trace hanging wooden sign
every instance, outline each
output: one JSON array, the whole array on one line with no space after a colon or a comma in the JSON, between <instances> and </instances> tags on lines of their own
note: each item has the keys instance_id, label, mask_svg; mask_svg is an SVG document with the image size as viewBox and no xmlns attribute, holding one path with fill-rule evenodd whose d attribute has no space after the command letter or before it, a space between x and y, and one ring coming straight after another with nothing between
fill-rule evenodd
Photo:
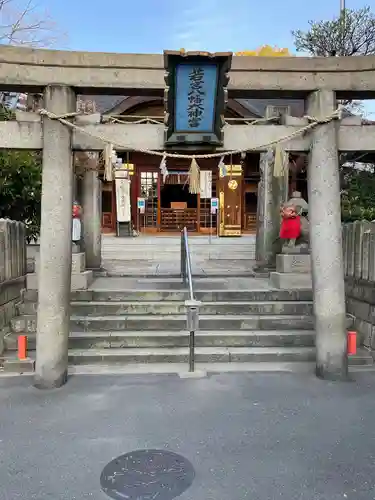
<instances>
[{"instance_id":1,"label":"hanging wooden sign","mask_svg":"<svg viewBox=\"0 0 375 500\"><path fill-rule=\"evenodd\" d=\"M164 103L166 120L165 145L177 145L181 147L193 145L222 145L224 120L222 119L227 101L227 87L229 80L229 71L231 66L232 52L212 54L205 52L164 51L164 64L166 72L165 80L166 84Z\"/></svg>"}]
</instances>

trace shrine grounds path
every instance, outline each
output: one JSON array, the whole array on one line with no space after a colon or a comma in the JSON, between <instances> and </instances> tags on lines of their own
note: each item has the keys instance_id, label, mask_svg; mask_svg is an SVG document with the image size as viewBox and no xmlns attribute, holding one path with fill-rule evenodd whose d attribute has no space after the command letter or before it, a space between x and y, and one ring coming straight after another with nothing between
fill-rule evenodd
<instances>
[{"instance_id":1,"label":"shrine grounds path","mask_svg":"<svg viewBox=\"0 0 375 500\"><path fill-rule=\"evenodd\" d=\"M319 380L310 374L228 374L199 379L180 379L175 375L135 376L73 376L62 389L44 392L33 388L29 377L0 378L0 500L104 500L109 498L100 490L100 475L104 466L114 458L131 451L148 448L173 451L188 459L194 468L195 476L191 486L178 498L182 500L344 500L371 500L375 498L375 373L353 373L353 381L345 383L331 383ZM165 500L160 494L156 500Z\"/></svg>"}]
</instances>

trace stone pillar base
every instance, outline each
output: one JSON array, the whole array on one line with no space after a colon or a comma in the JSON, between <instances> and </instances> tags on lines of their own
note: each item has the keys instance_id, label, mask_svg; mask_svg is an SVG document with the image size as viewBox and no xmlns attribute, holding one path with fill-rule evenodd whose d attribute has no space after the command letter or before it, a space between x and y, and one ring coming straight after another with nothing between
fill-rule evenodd
<instances>
[{"instance_id":1,"label":"stone pillar base","mask_svg":"<svg viewBox=\"0 0 375 500\"><path fill-rule=\"evenodd\" d=\"M298 254L279 254L276 258L276 272L271 272L270 277L271 285L276 288L281 289L312 289L311 264L311 259L310 255Z\"/></svg>"},{"instance_id":2,"label":"stone pillar base","mask_svg":"<svg viewBox=\"0 0 375 500\"><path fill-rule=\"evenodd\" d=\"M80 290L84 290L88 288L93 281L93 271L85 269L85 252L81 252L77 253L72 253L72 263L71 286L71 291ZM38 278L40 263L39 259L35 259L35 272L27 275L26 282L26 286L28 290L38 290Z\"/></svg>"}]
</instances>

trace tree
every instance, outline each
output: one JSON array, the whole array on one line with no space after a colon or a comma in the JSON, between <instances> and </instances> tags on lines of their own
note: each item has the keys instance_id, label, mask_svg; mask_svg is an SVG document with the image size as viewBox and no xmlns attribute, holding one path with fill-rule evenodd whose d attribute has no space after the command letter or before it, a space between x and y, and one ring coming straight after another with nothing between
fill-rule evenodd
<instances>
[{"instance_id":1,"label":"tree","mask_svg":"<svg viewBox=\"0 0 375 500\"><path fill-rule=\"evenodd\" d=\"M0 0L0 44L11 45L25 45L35 47L45 47L53 45L61 36L57 29L56 25L49 16L47 12L39 12L35 0Z\"/></svg>"},{"instance_id":2,"label":"tree","mask_svg":"<svg viewBox=\"0 0 375 500\"><path fill-rule=\"evenodd\" d=\"M28 241L38 238L40 226L41 200L42 176L41 156L40 152L35 152L11 150L9 151L0 151L0 218L9 218L15 220L23 221L26 226ZM14 113L0 106L0 120L9 120L14 119Z\"/></svg>"},{"instance_id":3,"label":"tree","mask_svg":"<svg viewBox=\"0 0 375 500\"><path fill-rule=\"evenodd\" d=\"M375 54L375 15L368 6L356 10L346 9L332 20L310 21L308 31L298 30L292 32L297 51L307 53L312 56L328 57L333 56L362 56ZM347 154L340 154L340 167L342 194L342 215L344 220L351 220L367 218L375 219L375 196L375 179L372 171L362 171L355 168L354 160ZM350 113L363 115L364 110L361 102L355 101L342 102Z\"/></svg>"},{"instance_id":4,"label":"tree","mask_svg":"<svg viewBox=\"0 0 375 500\"><path fill-rule=\"evenodd\" d=\"M0 150L0 217L23 221L26 225L28 241L38 238L40 227L41 193L42 179L41 156L40 152L33 152L12 150L8 151ZM47 13L39 11L35 0L0 0L0 44L7 45L16 45L36 47L45 47L53 45L61 36L56 26ZM0 121L15 119L13 111L0 105Z\"/></svg>"},{"instance_id":5,"label":"tree","mask_svg":"<svg viewBox=\"0 0 375 500\"><path fill-rule=\"evenodd\" d=\"M297 30L292 32L297 51L306 52L313 56L347 56L368 55L375 54L375 15L371 11L368 6L358 10L345 9L339 16L329 21L309 21L310 27L308 31Z\"/></svg>"},{"instance_id":6,"label":"tree","mask_svg":"<svg viewBox=\"0 0 375 500\"><path fill-rule=\"evenodd\" d=\"M308 31L297 30L292 32L297 51L306 52L313 56L347 56L370 55L375 54L375 14L371 11L370 7L367 6L358 10L347 9L343 10L339 16L329 21L308 21L310 27ZM361 102L357 101L346 101L341 103L352 113L363 115L364 110Z\"/></svg>"},{"instance_id":7,"label":"tree","mask_svg":"<svg viewBox=\"0 0 375 500\"><path fill-rule=\"evenodd\" d=\"M351 222L357 220L375 220L375 178L373 169L365 170L361 170L350 168L344 175L344 179L341 199L342 211L342 220L345 222Z\"/></svg>"}]
</instances>

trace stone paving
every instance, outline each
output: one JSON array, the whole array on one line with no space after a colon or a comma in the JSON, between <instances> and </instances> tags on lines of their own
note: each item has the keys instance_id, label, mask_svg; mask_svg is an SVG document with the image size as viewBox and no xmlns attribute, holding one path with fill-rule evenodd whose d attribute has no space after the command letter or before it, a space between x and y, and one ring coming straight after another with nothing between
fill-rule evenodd
<instances>
[{"instance_id":1,"label":"stone paving","mask_svg":"<svg viewBox=\"0 0 375 500\"><path fill-rule=\"evenodd\" d=\"M111 275L128 275L141 274L150 276L167 274L174 275L180 275L180 238L176 236L141 236L137 238L118 238L110 236L104 236L102 242L103 267ZM192 268L193 274L201 276L212 276L225 275L240 276L253 275L253 270L255 254L255 236L246 236L239 238L222 238L201 236L188 238L192 260Z\"/></svg>"},{"instance_id":2,"label":"stone paving","mask_svg":"<svg viewBox=\"0 0 375 500\"><path fill-rule=\"evenodd\" d=\"M373 432L375 405L375 378L373 373L355 374L355 381L344 383L326 383L308 374L237 374L215 375L208 378L182 380L175 376L74 376L62 389L51 392L33 389L29 378L0 378L0 463L0 500L101 500L110 499L101 491L100 476L105 466L116 457L136 450L153 449L177 453L192 465L195 475L179 498L183 500L347 500L370 500L375 498L375 450ZM150 465L150 469L131 484L148 485L150 496L139 495L138 500L154 499L170 499L169 491L154 497L152 492L161 490L160 470Z\"/></svg>"},{"instance_id":3,"label":"stone paving","mask_svg":"<svg viewBox=\"0 0 375 500\"><path fill-rule=\"evenodd\" d=\"M180 236L152 236L144 235L134 238L119 238L109 235L102 235L102 265L108 275L125 276L144 275L142 276L175 275L180 275ZM246 235L240 238L223 238L204 236L189 237L190 250L192 257L192 271L197 276L254 276L253 268L255 263L255 236ZM39 245L29 245L27 251L28 258L36 258L39 253Z\"/></svg>"}]
</instances>

